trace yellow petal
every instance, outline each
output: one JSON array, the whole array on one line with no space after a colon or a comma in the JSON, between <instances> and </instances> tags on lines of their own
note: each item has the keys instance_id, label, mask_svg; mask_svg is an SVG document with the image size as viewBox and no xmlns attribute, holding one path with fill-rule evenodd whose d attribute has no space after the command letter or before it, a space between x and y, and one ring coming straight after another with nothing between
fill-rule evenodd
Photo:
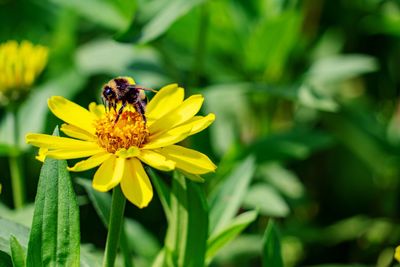
<instances>
[{"instance_id":1,"label":"yellow petal","mask_svg":"<svg viewBox=\"0 0 400 267\"><path fill-rule=\"evenodd\" d=\"M181 126L184 126L185 124L189 124L193 127L191 127L191 131L189 135L192 135L202 131L202 130L206 129L209 125L215 121L215 114L211 113L204 117L202 116L198 116L194 117L184 124Z\"/></svg>"},{"instance_id":2,"label":"yellow petal","mask_svg":"<svg viewBox=\"0 0 400 267\"><path fill-rule=\"evenodd\" d=\"M203 96L199 95L193 95L187 99L179 106L162 117L149 126L150 133L156 133L163 130L172 128L189 120L199 111L204 100Z\"/></svg>"},{"instance_id":3,"label":"yellow petal","mask_svg":"<svg viewBox=\"0 0 400 267\"><path fill-rule=\"evenodd\" d=\"M183 88L179 88L177 84L171 84L161 88L148 104L146 108L146 117L148 117L150 121L155 120L163 116L177 107L182 103L184 96L184 92Z\"/></svg>"},{"instance_id":4,"label":"yellow petal","mask_svg":"<svg viewBox=\"0 0 400 267\"><path fill-rule=\"evenodd\" d=\"M142 164L136 158L132 158L127 160L126 167L123 178L121 182L121 188L126 198L135 205L140 208L146 207L152 198L153 196L153 192L151 184L147 175L143 168Z\"/></svg>"},{"instance_id":5,"label":"yellow petal","mask_svg":"<svg viewBox=\"0 0 400 267\"><path fill-rule=\"evenodd\" d=\"M112 156L110 153L103 151L105 152L103 152L96 154L85 160L83 160L77 163L72 167L68 167L69 172L70 171L74 171L76 172L88 170L94 168L98 166L108 159Z\"/></svg>"},{"instance_id":6,"label":"yellow petal","mask_svg":"<svg viewBox=\"0 0 400 267\"><path fill-rule=\"evenodd\" d=\"M99 168L96 172L92 184L93 188L100 192L104 192L108 191L114 187L119 184L124 174L125 164L126 160L121 158L117 158L114 156L112 156L104 162Z\"/></svg>"},{"instance_id":7,"label":"yellow petal","mask_svg":"<svg viewBox=\"0 0 400 267\"><path fill-rule=\"evenodd\" d=\"M167 158L160 154L151 150L141 150L141 152L138 158L145 163L159 170L164 171L170 171L174 169L175 169L175 162L172 161L167 159Z\"/></svg>"},{"instance_id":8,"label":"yellow petal","mask_svg":"<svg viewBox=\"0 0 400 267\"><path fill-rule=\"evenodd\" d=\"M178 127L174 128L160 134L153 135L149 136L149 141L141 148L146 149L152 149L169 146L173 144L175 144L185 139L190 134L192 127L191 125L184 125L186 126Z\"/></svg>"},{"instance_id":9,"label":"yellow petal","mask_svg":"<svg viewBox=\"0 0 400 267\"><path fill-rule=\"evenodd\" d=\"M149 141L151 141L159 138L163 138L163 134L176 135L185 132L190 128L190 132L185 137L195 134L203 130L209 126L215 119L215 115L211 113L204 117L202 116L196 116L184 123L172 129L168 129L165 131L158 132L157 134L152 135L149 137ZM175 142L176 143L184 139L180 140ZM173 144L175 143L171 143L169 144ZM168 145L163 145L166 146Z\"/></svg>"},{"instance_id":10,"label":"yellow petal","mask_svg":"<svg viewBox=\"0 0 400 267\"><path fill-rule=\"evenodd\" d=\"M399 263L400 261L400 246L397 246L395 250L395 254L394 257Z\"/></svg>"},{"instance_id":11,"label":"yellow petal","mask_svg":"<svg viewBox=\"0 0 400 267\"><path fill-rule=\"evenodd\" d=\"M105 110L105 106L101 104L97 104L94 102L93 102L89 104L89 111L93 114L98 118L100 118L104 115L106 111Z\"/></svg>"},{"instance_id":12,"label":"yellow petal","mask_svg":"<svg viewBox=\"0 0 400 267\"><path fill-rule=\"evenodd\" d=\"M48 105L53 114L65 122L83 129L90 133L95 134L94 122L97 118L95 115L84 108L60 96L52 96L48 101Z\"/></svg>"},{"instance_id":13,"label":"yellow petal","mask_svg":"<svg viewBox=\"0 0 400 267\"><path fill-rule=\"evenodd\" d=\"M40 148L38 152L38 154L35 158L40 161L43 162L44 162L46 155L46 154L48 151L48 149L46 148Z\"/></svg>"},{"instance_id":14,"label":"yellow petal","mask_svg":"<svg viewBox=\"0 0 400 267\"><path fill-rule=\"evenodd\" d=\"M39 147L51 149L76 149L74 148L90 149L99 148L98 144L94 142L78 140L64 137L54 136L43 134L26 134L26 143Z\"/></svg>"},{"instance_id":15,"label":"yellow petal","mask_svg":"<svg viewBox=\"0 0 400 267\"><path fill-rule=\"evenodd\" d=\"M124 148L118 150L115 154L117 156L123 158L129 158L138 156L140 153L140 151L138 147L132 146L134 147L130 147L128 150Z\"/></svg>"},{"instance_id":16,"label":"yellow petal","mask_svg":"<svg viewBox=\"0 0 400 267\"><path fill-rule=\"evenodd\" d=\"M98 147L97 148L89 149L73 149L75 148L69 149L68 148L62 149L50 150L44 154L46 155L44 156L56 159L74 159L92 156L93 155L104 152L104 150Z\"/></svg>"},{"instance_id":17,"label":"yellow petal","mask_svg":"<svg viewBox=\"0 0 400 267\"><path fill-rule=\"evenodd\" d=\"M60 129L62 132L71 137L83 140L90 140L92 141L96 139L96 136L78 127L71 125L66 124L62 124L61 128Z\"/></svg>"},{"instance_id":18,"label":"yellow petal","mask_svg":"<svg viewBox=\"0 0 400 267\"><path fill-rule=\"evenodd\" d=\"M167 158L171 160L176 162L176 168L182 169L183 171L194 174L203 174L215 171L216 167L209 158L205 155L197 151L179 146L175 145L172 145L167 147L158 149L156 151L163 155Z\"/></svg>"}]
</instances>

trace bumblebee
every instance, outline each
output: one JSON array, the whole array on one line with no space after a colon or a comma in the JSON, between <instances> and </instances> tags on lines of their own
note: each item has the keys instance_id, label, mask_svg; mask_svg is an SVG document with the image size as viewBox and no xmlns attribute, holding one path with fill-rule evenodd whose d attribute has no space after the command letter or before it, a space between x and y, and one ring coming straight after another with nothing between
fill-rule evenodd
<instances>
[{"instance_id":1,"label":"bumblebee","mask_svg":"<svg viewBox=\"0 0 400 267\"><path fill-rule=\"evenodd\" d=\"M108 109L113 108L116 112L117 104L121 103L115 122L117 122L119 118L127 104L130 104L134 106L136 111L142 115L144 121L146 122L145 114L145 110L147 103L147 98L144 91L158 92L152 89L145 88L139 85L136 85L134 80L129 77L118 77L111 80L103 86L102 93L102 98L105 104Z\"/></svg>"}]
</instances>

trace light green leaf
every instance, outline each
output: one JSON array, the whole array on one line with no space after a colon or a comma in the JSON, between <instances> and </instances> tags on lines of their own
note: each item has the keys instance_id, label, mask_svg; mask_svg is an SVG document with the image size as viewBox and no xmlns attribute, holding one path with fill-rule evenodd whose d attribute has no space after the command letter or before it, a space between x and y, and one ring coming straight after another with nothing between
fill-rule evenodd
<instances>
[{"instance_id":1,"label":"light green leaf","mask_svg":"<svg viewBox=\"0 0 400 267\"><path fill-rule=\"evenodd\" d=\"M253 176L255 169L255 157L250 156L238 165L219 187L214 191L210 197L210 233L214 234L216 232L222 229L229 224L238 211L246 194L248 186Z\"/></svg>"},{"instance_id":2,"label":"light green leaf","mask_svg":"<svg viewBox=\"0 0 400 267\"><path fill-rule=\"evenodd\" d=\"M30 227L32 223L32 219L34 210L34 204L28 204L16 210L13 210L4 205L5 204L0 203L0 212L1 216L19 224L21 224L27 227Z\"/></svg>"},{"instance_id":3,"label":"light green leaf","mask_svg":"<svg viewBox=\"0 0 400 267\"><path fill-rule=\"evenodd\" d=\"M212 261L220 265L228 265L231 263L236 263L240 259L242 263L250 259L261 255L262 241L262 237L257 234L242 234L222 248L215 257Z\"/></svg>"},{"instance_id":4,"label":"light green leaf","mask_svg":"<svg viewBox=\"0 0 400 267\"><path fill-rule=\"evenodd\" d=\"M271 267L269 266L278 267L283 267L283 264L281 252L281 247L280 238L278 233L272 220L270 220L267 227L264 235L263 246L262 259L263 263L263 267Z\"/></svg>"},{"instance_id":5,"label":"light green leaf","mask_svg":"<svg viewBox=\"0 0 400 267\"><path fill-rule=\"evenodd\" d=\"M267 216L280 217L286 217L289 213L289 208L285 200L277 193L275 189L270 186L266 184L257 184L250 187L245 198L243 203L244 207L251 209L255 209L259 210L260 214Z\"/></svg>"},{"instance_id":6,"label":"light green leaf","mask_svg":"<svg viewBox=\"0 0 400 267\"><path fill-rule=\"evenodd\" d=\"M63 266L79 266L80 245L79 212L75 193L73 189L69 174L67 170L67 164L65 160L46 159L41 170L35 204L35 208L28 247L27 258L27 266L37 267L58 265ZM58 136L58 127L53 133Z\"/></svg>"},{"instance_id":7,"label":"light green leaf","mask_svg":"<svg viewBox=\"0 0 400 267\"><path fill-rule=\"evenodd\" d=\"M207 262L210 262L220 249L235 238L251 223L257 218L257 211L249 211L244 213L243 213L233 219L230 224L218 232L217 232L210 237L207 242L207 252L206 256Z\"/></svg>"},{"instance_id":8,"label":"light green leaf","mask_svg":"<svg viewBox=\"0 0 400 267\"><path fill-rule=\"evenodd\" d=\"M338 55L319 59L312 65L306 76L307 80L315 82L324 82L341 81L359 76L359 75L375 71L378 69L378 64L375 58L367 55L357 54L353 54L351 55Z\"/></svg>"},{"instance_id":9,"label":"light green leaf","mask_svg":"<svg viewBox=\"0 0 400 267\"><path fill-rule=\"evenodd\" d=\"M24 267L26 266L25 257L26 259L25 252L25 251L21 245L16 238L12 235L11 234L10 241L11 255L12 257L13 267Z\"/></svg>"},{"instance_id":10,"label":"light green leaf","mask_svg":"<svg viewBox=\"0 0 400 267\"><path fill-rule=\"evenodd\" d=\"M1 218L0 219L0 251L4 251L7 253L11 255L10 245L9 243L10 235L12 235L16 237L19 241L23 248L26 248L28 243L29 233L29 229L26 227L20 224Z\"/></svg>"},{"instance_id":11,"label":"light green leaf","mask_svg":"<svg viewBox=\"0 0 400 267\"><path fill-rule=\"evenodd\" d=\"M175 170L174 175L171 196L171 215L168 222L168 228L165 243L167 253L171 252L172 259L174 266L182 267L191 266L204 266L208 228L208 219L207 206L204 193L200 187L187 179L180 173ZM165 255L165 260L168 264L168 255Z\"/></svg>"},{"instance_id":12,"label":"light green leaf","mask_svg":"<svg viewBox=\"0 0 400 267\"><path fill-rule=\"evenodd\" d=\"M304 189L303 185L298 178L295 173L285 168L278 163L268 163L260 166L259 171L263 178L277 189L283 194L288 197L296 199L302 197L304 193Z\"/></svg>"},{"instance_id":13,"label":"light green leaf","mask_svg":"<svg viewBox=\"0 0 400 267\"><path fill-rule=\"evenodd\" d=\"M142 29L140 31L133 39L137 42L142 43L146 43L151 41L157 38L167 31L175 21L186 14L195 7L200 4L206 0L173 0L162 3L162 8L153 9L155 11L152 15L150 20L146 22ZM133 28L135 24L130 27ZM125 36L124 39L128 39Z\"/></svg>"},{"instance_id":14,"label":"light green leaf","mask_svg":"<svg viewBox=\"0 0 400 267\"><path fill-rule=\"evenodd\" d=\"M117 1L105 0L87 0L83 1L75 0L52 0L52 2L62 6L73 10L82 16L88 19L105 27L115 30L123 30L128 27L133 15L136 8L136 1L132 0L121 0Z\"/></svg>"}]
</instances>

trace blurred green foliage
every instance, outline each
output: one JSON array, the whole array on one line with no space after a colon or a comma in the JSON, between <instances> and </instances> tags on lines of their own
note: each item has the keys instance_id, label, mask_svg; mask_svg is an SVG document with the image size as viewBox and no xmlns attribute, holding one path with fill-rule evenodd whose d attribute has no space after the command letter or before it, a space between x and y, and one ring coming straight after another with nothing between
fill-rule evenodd
<instances>
[{"instance_id":1,"label":"blurred green foliage","mask_svg":"<svg viewBox=\"0 0 400 267\"><path fill-rule=\"evenodd\" d=\"M399 93L400 79L400 2L393 0L249 0L150 0L86 0L0 0L0 41L25 40L49 46L50 58L47 68L22 106L18 117L21 133L18 139L25 150L24 163L29 201L33 202L36 192L40 163L34 160L35 152L23 142L26 132L51 132L59 121L47 111L47 97L54 95L62 95L84 106L93 101L99 101L101 85L114 76L128 75L144 86L158 88L174 81L186 88L187 95L200 91L206 98L204 112L214 112L218 118L207 132L192 137L186 144L211 156L219 165L217 173L207 176L204 186L210 212L209 234L229 236L247 223L248 210L258 209L258 218L242 234L216 254L210 266L262 266L261 255L268 247L280 247L284 266L341 266L345 264L361 264L351 266L392 266L393 247L400 243L399 211L400 115ZM0 161L2 190L0 212L0 239L8 240L11 231L24 246L27 242L27 228L15 228L10 219L29 226L33 211L30 206L13 212L7 156L12 150L13 135L11 121L4 110L0 110ZM161 246L166 232L166 221L159 199L155 198L147 209L141 210L129 205L126 215L131 219L125 226L127 233L141 233L147 248L133 244L136 266L148 266ZM82 243L82 258L90 263L104 246L106 231L98 214L104 207L86 185L80 178L74 186L79 195ZM269 250L267 257L276 257L277 252ZM271 217L275 222L264 232ZM0 259L10 260L1 252ZM239 213L245 216L231 220ZM82 173L87 179L91 173ZM230 226L220 232L222 226ZM0 249L9 252L10 247Z\"/></svg>"}]
</instances>

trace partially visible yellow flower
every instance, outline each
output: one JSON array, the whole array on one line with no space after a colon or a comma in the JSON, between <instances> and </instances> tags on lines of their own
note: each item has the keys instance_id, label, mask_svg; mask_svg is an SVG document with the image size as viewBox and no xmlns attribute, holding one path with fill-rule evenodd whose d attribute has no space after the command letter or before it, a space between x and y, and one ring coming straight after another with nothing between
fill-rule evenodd
<instances>
[{"instance_id":1,"label":"partially visible yellow flower","mask_svg":"<svg viewBox=\"0 0 400 267\"><path fill-rule=\"evenodd\" d=\"M49 157L59 159L73 159L85 157L90 157L81 161L68 169L72 171L83 171L100 166L94 176L92 185L96 190L105 192L120 184L124 194L129 201L141 208L147 206L154 194L148 177L142 165L144 163L162 171L171 171L175 169L179 169L191 175L191 179L201 179L198 175L215 171L216 167L207 156L199 152L175 144L205 129L215 120L215 115L195 116L200 109L204 100L201 95L193 95L184 101L184 89L175 84L171 84L162 88L147 105L145 115L147 123L143 118L132 106L127 106L116 123L117 113L112 109L108 110L102 105L91 103L88 110L60 96L54 96L49 99L48 105L53 114L65 122L59 129L69 137L61 137L42 134L30 134L26 136L27 143L40 147L39 158Z\"/></svg>"},{"instance_id":2,"label":"partially visible yellow flower","mask_svg":"<svg viewBox=\"0 0 400 267\"><path fill-rule=\"evenodd\" d=\"M400 246L397 246L395 250L394 258L399 262L400 262Z\"/></svg>"},{"instance_id":3,"label":"partially visible yellow flower","mask_svg":"<svg viewBox=\"0 0 400 267\"><path fill-rule=\"evenodd\" d=\"M0 45L0 103L7 104L8 102L17 100L27 92L37 77L43 70L47 63L48 51L46 47L39 45L34 45L28 41L23 41L19 44L15 41L9 41Z\"/></svg>"}]
</instances>

